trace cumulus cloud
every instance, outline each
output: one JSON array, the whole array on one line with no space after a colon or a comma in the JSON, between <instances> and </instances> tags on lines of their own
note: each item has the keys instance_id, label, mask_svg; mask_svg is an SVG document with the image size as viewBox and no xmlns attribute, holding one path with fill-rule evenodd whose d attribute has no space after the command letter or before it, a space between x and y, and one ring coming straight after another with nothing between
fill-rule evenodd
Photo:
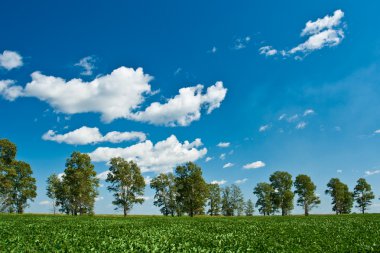
<instances>
[{"instance_id":1,"label":"cumulus cloud","mask_svg":"<svg viewBox=\"0 0 380 253\"><path fill-rule=\"evenodd\" d=\"M380 129L376 130L373 132L376 134L380 134Z\"/></svg>"},{"instance_id":2,"label":"cumulus cloud","mask_svg":"<svg viewBox=\"0 0 380 253\"><path fill-rule=\"evenodd\" d=\"M95 63L96 61L94 57L93 56L89 56L82 58L79 62L74 65L83 68L83 70L80 74L85 76L89 76L93 74L93 71L95 67Z\"/></svg>"},{"instance_id":3,"label":"cumulus cloud","mask_svg":"<svg viewBox=\"0 0 380 253\"><path fill-rule=\"evenodd\" d=\"M269 45L261 47L259 50L259 53L267 56L271 56L280 55L284 57L295 56L295 59L302 59L303 56L308 54L316 50L319 50L325 47L333 47L339 45L344 38L344 33L342 20L344 16L344 12L341 10L336 10L332 16L327 15L323 18L319 18L315 21L308 21L305 26L301 33L301 37L306 37L305 41L294 47L289 50L278 50Z\"/></svg>"},{"instance_id":4,"label":"cumulus cloud","mask_svg":"<svg viewBox=\"0 0 380 253\"><path fill-rule=\"evenodd\" d=\"M96 177L100 180L106 180L108 176L108 174L111 172L108 170L97 174Z\"/></svg>"},{"instance_id":5,"label":"cumulus cloud","mask_svg":"<svg viewBox=\"0 0 380 253\"><path fill-rule=\"evenodd\" d=\"M251 37L249 36L245 36L247 37L240 37L235 39L233 48L236 50L238 50L246 48L250 41L251 41Z\"/></svg>"},{"instance_id":6,"label":"cumulus cloud","mask_svg":"<svg viewBox=\"0 0 380 253\"><path fill-rule=\"evenodd\" d=\"M266 125L260 126L259 131L259 132L263 132L267 131L270 127L270 125L268 124Z\"/></svg>"},{"instance_id":7,"label":"cumulus cloud","mask_svg":"<svg viewBox=\"0 0 380 253\"><path fill-rule=\"evenodd\" d=\"M230 146L230 143L228 142L221 142L216 145L221 148L226 148Z\"/></svg>"},{"instance_id":8,"label":"cumulus cloud","mask_svg":"<svg viewBox=\"0 0 380 253\"><path fill-rule=\"evenodd\" d=\"M208 87L206 93L202 95L203 85L198 85L193 87L181 88L178 95L173 98L169 99L166 103L162 104L157 102L153 103L143 111L140 111L132 115L132 119L139 121L147 122L158 125L177 126L187 126L193 121L199 120L201 113L201 109L203 108L207 109L207 114L210 114L212 111L220 106L226 95L227 89L223 87L223 83L218 81L215 85Z\"/></svg>"},{"instance_id":9,"label":"cumulus cloud","mask_svg":"<svg viewBox=\"0 0 380 253\"><path fill-rule=\"evenodd\" d=\"M222 160L224 160L226 156L226 155L227 154L223 153L218 157Z\"/></svg>"},{"instance_id":10,"label":"cumulus cloud","mask_svg":"<svg viewBox=\"0 0 380 253\"><path fill-rule=\"evenodd\" d=\"M234 164L229 162L229 163L224 164L223 167L223 168L227 168L235 166L234 165Z\"/></svg>"},{"instance_id":11,"label":"cumulus cloud","mask_svg":"<svg viewBox=\"0 0 380 253\"><path fill-rule=\"evenodd\" d=\"M50 205L53 203L48 200L42 200L44 201L40 201L39 204L40 205L45 205L43 206Z\"/></svg>"},{"instance_id":12,"label":"cumulus cloud","mask_svg":"<svg viewBox=\"0 0 380 253\"><path fill-rule=\"evenodd\" d=\"M365 175L367 176L371 176L376 174L380 174L380 170L371 170L373 171L368 170L370 171L365 171Z\"/></svg>"},{"instance_id":13,"label":"cumulus cloud","mask_svg":"<svg viewBox=\"0 0 380 253\"><path fill-rule=\"evenodd\" d=\"M306 116L315 114L315 111L312 109L307 109L306 111L305 109L303 116Z\"/></svg>"},{"instance_id":14,"label":"cumulus cloud","mask_svg":"<svg viewBox=\"0 0 380 253\"><path fill-rule=\"evenodd\" d=\"M0 53L0 68L4 68L8 70L9 70L20 67L23 65L22 57L17 52L6 50L5 49L1 55Z\"/></svg>"},{"instance_id":15,"label":"cumulus cloud","mask_svg":"<svg viewBox=\"0 0 380 253\"><path fill-rule=\"evenodd\" d=\"M338 171L337 169L337 173L341 174L343 171L339 169Z\"/></svg>"},{"instance_id":16,"label":"cumulus cloud","mask_svg":"<svg viewBox=\"0 0 380 253\"><path fill-rule=\"evenodd\" d=\"M259 50L260 54L262 54L268 56L272 56L277 54L279 52L271 46L263 46L265 47L261 47Z\"/></svg>"},{"instance_id":17,"label":"cumulus cloud","mask_svg":"<svg viewBox=\"0 0 380 253\"><path fill-rule=\"evenodd\" d=\"M74 145L81 145L94 144L102 142L120 143L126 141L135 140L142 141L146 140L146 135L141 132L122 132L114 131L110 132L103 136L97 127L90 128L92 127L83 126L83 127L72 131L65 134L58 134L52 130L47 131L42 137L43 141L44 140L54 141L60 143L64 143Z\"/></svg>"},{"instance_id":18,"label":"cumulus cloud","mask_svg":"<svg viewBox=\"0 0 380 253\"><path fill-rule=\"evenodd\" d=\"M237 184L241 184L245 183L248 179L247 178L243 178L243 179L236 180L235 183Z\"/></svg>"},{"instance_id":19,"label":"cumulus cloud","mask_svg":"<svg viewBox=\"0 0 380 253\"><path fill-rule=\"evenodd\" d=\"M15 81L11 80L0 80L0 95L4 97L6 100L13 101L22 94L22 88L19 86L14 86Z\"/></svg>"},{"instance_id":20,"label":"cumulus cloud","mask_svg":"<svg viewBox=\"0 0 380 253\"><path fill-rule=\"evenodd\" d=\"M210 157L206 157L205 162L208 162L212 160L214 158Z\"/></svg>"},{"instance_id":21,"label":"cumulus cloud","mask_svg":"<svg viewBox=\"0 0 380 253\"><path fill-rule=\"evenodd\" d=\"M221 180L217 181L219 180L215 180L210 183L212 184L223 185L224 184L228 181L224 180Z\"/></svg>"},{"instance_id":22,"label":"cumulus cloud","mask_svg":"<svg viewBox=\"0 0 380 253\"><path fill-rule=\"evenodd\" d=\"M188 126L192 121L199 120L203 108L208 114L220 106L226 95L227 89L223 87L223 83L219 82L207 88L206 92L203 94L203 85L199 85L180 89L179 94L162 104L155 102L151 104L144 110L140 109L147 95L153 94L149 83L152 79L151 75L144 74L142 68L135 69L124 67L120 67L107 75L95 78L92 82L85 82L80 79L74 79L67 81L61 78L52 76L47 76L39 72L31 73L32 81L26 84L24 88L20 86L16 86L8 82L2 84L3 87L0 93L5 99L12 100L18 97L34 97L46 102L57 111L68 114L72 114L92 112L100 113L101 117L104 122L110 122L119 118L124 118L132 120L147 122L158 125L179 126Z\"/></svg>"},{"instance_id":23,"label":"cumulus cloud","mask_svg":"<svg viewBox=\"0 0 380 253\"><path fill-rule=\"evenodd\" d=\"M200 139L195 139L193 142L185 141L183 143L179 142L176 136L172 135L166 139L155 144L154 144L149 140L124 148L99 147L89 154L91 158L94 162L107 162L114 157L121 157L127 160L133 160L139 165L143 172L170 172L176 165L183 164L189 161L195 161L205 156L207 152L207 148L199 148L203 145Z\"/></svg>"},{"instance_id":24,"label":"cumulus cloud","mask_svg":"<svg viewBox=\"0 0 380 253\"><path fill-rule=\"evenodd\" d=\"M266 165L264 162L260 161L255 161L257 162L254 162L247 164L242 167L245 169L255 169L263 167Z\"/></svg>"},{"instance_id":25,"label":"cumulus cloud","mask_svg":"<svg viewBox=\"0 0 380 253\"><path fill-rule=\"evenodd\" d=\"M301 121L303 122L299 122L296 126L296 129L300 130L305 128L307 124L308 123Z\"/></svg>"}]
</instances>

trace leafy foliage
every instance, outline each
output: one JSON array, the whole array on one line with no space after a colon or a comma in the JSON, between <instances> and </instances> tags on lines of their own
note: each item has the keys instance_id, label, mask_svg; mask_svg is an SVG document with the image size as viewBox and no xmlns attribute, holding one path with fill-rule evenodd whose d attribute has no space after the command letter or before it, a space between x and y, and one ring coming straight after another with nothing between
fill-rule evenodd
<instances>
[{"instance_id":1,"label":"leafy foliage","mask_svg":"<svg viewBox=\"0 0 380 253\"><path fill-rule=\"evenodd\" d=\"M274 190L272 194L272 198L274 210L282 209L281 210L281 212L282 216L290 214L291 210L294 208L293 203L294 194L291 190L292 184L293 184L292 177L288 172L281 171L277 171L271 175L269 179Z\"/></svg>"},{"instance_id":2,"label":"leafy foliage","mask_svg":"<svg viewBox=\"0 0 380 253\"><path fill-rule=\"evenodd\" d=\"M346 214L351 212L351 209L353 205L353 193L349 191L348 186L340 181L338 178L332 178L328 183L327 185L328 189L324 192L332 197L332 202L333 208L331 209L337 213L335 214Z\"/></svg>"},{"instance_id":3,"label":"leafy foliage","mask_svg":"<svg viewBox=\"0 0 380 253\"><path fill-rule=\"evenodd\" d=\"M143 203L144 199L142 198L144 193L145 182L140 169L136 163L132 161L129 162L122 158L112 158L110 161L111 166L110 166L108 175L106 181L111 184L108 188L109 191L114 192L114 200L112 203L118 207L116 208L122 208L124 216L131 210L134 204L139 203L139 204Z\"/></svg>"},{"instance_id":4,"label":"leafy foliage","mask_svg":"<svg viewBox=\"0 0 380 253\"><path fill-rule=\"evenodd\" d=\"M298 205L303 207L305 214L305 215L309 215L309 211L314 207L319 204L320 204L320 200L318 196L316 196L315 192L316 188L315 184L312 182L310 177L302 174L297 176L294 185L296 189L295 192L299 196L297 200Z\"/></svg>"},{"instance_id":5,"label":"leafy foliage","mask_svg":"<svg viewBox=\"0 0 380 253\"><path fill-rule=\"evenodd\" d=\"M33 201L36 196L36 179L32 176L33 172L29 164L25 162L15 160L17 149L15 144L3 138L0 142L0 212L16 212L20 214L24 212L24 210L28 205L28 201Z\"/></svg>"},{"instance_id":6,"label":"leafy foliage","mask_svg":"<svg viewBox=\"0 0 380 253\"><path fill-rule=\"evenodd\" d=\"M372 201L375 197L372 191L371 186L364 178L360 178L359 180L358 178L357 184L354 189L354 197L357 203L357 206L361 211L364 215L365 212L372 203Z\"/></svg>"}]
</instances>

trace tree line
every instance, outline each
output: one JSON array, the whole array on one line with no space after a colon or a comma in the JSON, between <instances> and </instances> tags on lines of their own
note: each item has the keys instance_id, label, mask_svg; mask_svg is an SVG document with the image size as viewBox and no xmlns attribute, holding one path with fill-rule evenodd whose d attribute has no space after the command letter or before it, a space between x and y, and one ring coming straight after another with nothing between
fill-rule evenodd
<instances>
[{"instance_id":1,"label":"tree line","mask_svg":"<svg viewBox=\"0 0 380 253\"><path fill-rule=\"evenodd\" d=\"M288 216L294 208L294 198L297 197L296 201L297 205L302 207L305 215L309 215L310 211L320 204L320 199L316 192L316 186L308 175L299 174L293 182L292 175L284 171L275 171L269 178L269 182L260 182L254 187L253 192L257 199L255 204L250 198L246 202L239 186L235 184L230 186L222 187L217 184L208 184L203 177L202 170L196 163L189 162L176 167L173 173L161 173L151 180L150 187L155 191L154 205L160 208L160 212L166 216L198 215L251 216L254 212L254 206L261 215L273 215L277 213ZM47 196L52 199L53 211L73 215L93 214L95 201L98 195L99 181L89 155L74 151L66 161L64 173L61 177L56 174L50 175L47 180ZM29 164L15 160L17 150L16 145L4 138L0 142L0 212L23 213L29 202L36 198L36 181L32 174L32 170ZM121 209L125 217L135 204L142 204L146 184L139 167L135 162L118 157L110 160L106 181L108 184L107 188L113 195L112 203L116 209ZM363 177L358 180L353 192L337 178L332 178L328 183L325 193L332 197L332 210L339 214L345 214L350 213L354 203L365 214L375 197L370 186Z\"/></svg>"}]
</instances>

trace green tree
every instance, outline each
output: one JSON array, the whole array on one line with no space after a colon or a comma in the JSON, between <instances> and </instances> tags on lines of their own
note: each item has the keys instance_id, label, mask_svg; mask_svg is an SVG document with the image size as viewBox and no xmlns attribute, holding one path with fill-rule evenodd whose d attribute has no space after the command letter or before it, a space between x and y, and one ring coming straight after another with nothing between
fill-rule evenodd
<instances>
[{"instance_id":1,"label":"green tree","mask_svg":"<svg viewBox=\"0 0 380 253\"><path fill-rule=\"evenodd\" d=\"M217 184L210 184L208 185L209 191L208 202L209 210L206 212L212 216L219 215L221 210L221 190L219 185Z\"/></svg>"},{"instance_id":2,"label":"green tree","mask_svg":"<svg viewBox=\"0 0 380 253\"><path fill-rule=\"evenodd\" d=\"M59 193L61 186L61 182L59 178L56 174L53 174L49 176L47 180L47 188L46 186L47 195L53 202L53 212L55 215L56 211L56 206L58 205L58 201Z\"/></svg>"},{"instance_id":3,"label":"green tree","mask_svg":"<svg viewBox=\"0 0 380 253\"><path fill-rule=\"evenodd\" d=\"M274 190L273 197L272 196L273 206L275 210L281 209L281 215L284 216L289 214L294 207L293 204L294 193L291 191L292 183L293 185L292 177L288 172L278 171L277 171L271 175L269 179Z\"/></svg>"},{"instance_id":4,"label":"green tree","mask_svg":"<svg viewBox=\"0 0 380 253\"><path fill-rule=\"evenodd\" d=\"M258 207L259 212L265 216L265 215L269 215L273 213L274 211L272 197L274 193L274 191L273 187L269 183L261 182L262 183L258 183L254 189L253 194L257 196L257 201L255 206Z\"/></svg>"},{"instance_id":5,"label":"green tree","mask_svg":"<svg viewBox=\"0 0 380 253\"><path fill-rule=\"evenodd\" d=\"M353 193L350 192L347 185L343 183L337 178L332 178L328 183L327 185L328 189L324 192L332 197L332 202L333 208L331 209L337 213L335 214L346 214L351 212L351 210L353 203Z\"/></svg>"},{"instance_id":6,"label":"green tree","mask_svg":"<svg viewBox=\"0 0 380 253\"><path fill-rule=\"evenodd\" d=\"M372 203L372 201L375 197L372 191L371 186L364 178L361 178L357 180L357 184L354 189L354 197L357 203L356 207L360 209L363 214L365 213L365 212Z\"/></svg>"},{"instance_id":7,"label":"green tree","mask_svg":"<svg viewBox=\"0 0 380 253\"><path fill-rule=\"evenodd\" d=\"M316 196L315 192L316 188L315 184L312 182L310 177L306 175L301 174L296 177L294 184L294 185L296 189L295 192L298 196L297 203L298 205L303 207L305 215L309 215L310 210L317 205L320 204L320 200L318 196Z\"/></svg>"},{"instance_id":8,"label":"green tree","mask_svg":"<svg viewBox=\"0 0 380 253\"><path fill-rule=\"evenodd\" d=\"M6 139L0 139L0 212L13 212L14 210L12 203L11 195L11 191L13 187L13 179L16 175L16 172L12 162L16 159L17 148L15 144Z\"/></svg>"},{"instance_id":9,"label":"green tree","mask_svg":"<svg viewBox=\"0 0 380 253\"><path fill-rule=\"evenodd\" d=\"M202 172L201 168L192 162L189 162L183 166L178 166L175 171L176 175L175 181L178 194L177 197L177 201L179 204L180 211L179 209L178 212L186 212L189 216L193 217L195 215L204 213L204 208L205 204L208 194L208 189L207 184L202 176Z\"/></svg>"},{"instance_id":10,"label":"green tree","mask_svg":"<svg viewBox=\"0 0 380 253\"><path fill-rule=\"evenodd\" d=\"M66 167L62 179L62 183L59 188L57 201L60 206L61 204L61 211L65 212L65 213L74 215L93 214L95 199L98 195L97 188L99 185L99 180L96 176L94 166L91 162L89 155L78 152L73 152L66 162Z\"/></svg>"},{"instance_id":11,"label":"green tree","mask_svg":"<svg viewBox=\"0 0 380 253\"><path fill-rule=\"evenodd\" d=\"M254 207L253 203L251 199L250 199L246 202L245 207L245 215L248 216L252 216L254 212Z\"/></svg>"},{"instance_id":12,"label":"green tree","mask_svg":"<svg viewBox=\"0 0 380 253\"><path fill-rule=\"evenodd\" d=\"M20 214L24 212L24 210L28 205L28 201L33 201L36 196L36 179L32 176L33 172L29 164L22 161L16 161L15 159L17 151L16 145L6 139L2 139L0 142L0 211L14 212L15 211Z\"/></svg>"},{"instance_id":13,"label":"green tree","mask_svg":"<svg viewBox=\"0 0 380 253\"><path fill-rule=\"evenodd\" d=\"M231 186L231 191L232 203L234 214L238 215L236 216L240 216L243 214L244 210L244 204L245 204L243 195L241 190L240 187L234 184L232 185Z\"/></svg>"},{"instance_id":14,"label":"green tree","mask_svg":"<svg viewBox=\"0 0 380 253\"><path fill-rule=\"evenodd\" d=\"M234 205L233 200L231 187L226 186L222 191L222 199L221 201L222 205L221 209L224 216L233 216L234 214Z\"/></svg>"},{"instance_id":15,"label":"green tree","mask_svg":"<svg viewBox=\"0 0 380 253\"><path fill-rule=\"evenodd\" d=\"M160 212L166 216L170 215L174 216L176 209L176 197L175 178L172 172L167 174L161 173L156 177L151 180L150 187L156 191L154 199L154 205L160 207Z\"/></svg>"},{"instance_id":16,"label":"green tree","mask_svg":"<svg viewBox=\"0 0 380 253\"><path fill-rule=\"evenodd\" d=\"M15 161L14 164L16 175L13 179L13 187L11 195L12 197L12 202L15 206L17 213L22 214L25 208L29 206L27 202L28 200L32 200L37 196L36 189L37 191L36 183L36 179L32 176L33 172L29 164L21 161Z\"/></svg>"},{"instance_id":17,"label":"green tree","mask_svg":"<svg viewBox=\"0 0 380 253\"><path fill-rule=\"evenodd\" d=\"M108 175L106 181L111 184L108 188L109 192L110 191L115 193L113 195L115 199L112 203L116 205L116 209L122 208L124 216L131 210L134 204L142 204L144 200L143 197L145 186L145 182L140 169L136 163L132 161L129 162L122 158L118 157L119 158L112 158L110 161L111 166L110 166Z\"/></svg>"}]
</instances>

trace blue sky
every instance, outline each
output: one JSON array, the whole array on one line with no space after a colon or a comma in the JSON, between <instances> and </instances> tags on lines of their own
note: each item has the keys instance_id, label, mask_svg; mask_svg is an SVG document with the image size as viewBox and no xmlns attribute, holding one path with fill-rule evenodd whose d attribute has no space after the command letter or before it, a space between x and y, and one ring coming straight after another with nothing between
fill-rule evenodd
<instances>
[{"instance_id":1,"label":"blue sky","mask_svg":"<svg viewBox=\"0 0 380 253\"><path fill-rule=\"evenodd\" d=\"M111 3L103 1L67 1L60 3L49 1L2 1L0 21L2 34L0 42L0 137L12 140L18 147L18 159L30 162L37 180L38 196L28 212L46 212L50 210L45 193L45 182L50 173L63 173L65 160L74 150L89 153L95 162L95 168L99 174L107 170L106 160L114 154L137 159L147 180L162 171L170 171L179 163L191 159L200 165L208 182L217 181L227 186L237 181L243 190L245 197L255 199L251 190L259 182L268 180L270 174L277 170L286 170L295 176L301 172L310 175L316 184L323 203L314 212L331 213L330 198L323 193L330 178L338 177L352 189L357 179L364 176L372 185L376 196L380 195L380 160L379 156L380 130L380 34L375 31L380 24L377 10L380 4L374 0L363 4L356 1L322 1L315 5L301 1L282 2L274 1L193 1L118 1ZM110 196L103 181L99 199L96 204L96 213L114 213ZM145 195L148 199L143 205L135 208L131 213L156 214L159 210L152 205L154 193L148 186ZM380 212L380 200L375 200L371 212ZM293 213L302 212L297 206Z\"/></svg>"}]
</instances>

